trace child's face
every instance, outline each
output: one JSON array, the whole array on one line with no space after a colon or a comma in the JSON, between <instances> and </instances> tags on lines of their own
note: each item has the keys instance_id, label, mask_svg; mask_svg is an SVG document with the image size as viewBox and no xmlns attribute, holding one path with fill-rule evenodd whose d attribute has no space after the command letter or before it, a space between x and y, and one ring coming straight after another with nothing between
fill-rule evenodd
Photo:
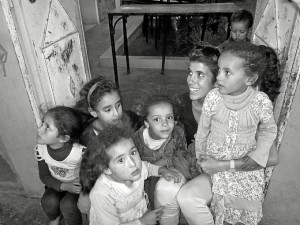
<instances>
[{"instance_id":1,"label":"child's face","mask_svg":"<svg viewBox=\"0 0 300 225\"><path fill-rule=\"evenodd\" d=\"M230 33L233 40L238 42L243 41L248 37L249 30L248 25L246 22L242 22L242 21L240 22L232 22L231 24L231 28Z\"/></svg>"},{"instance_id":2,"label":"child's face","mask_svg":"<svg viewBox=\"0 0 300 225\"><path fill-rule=\"evenodd\" d=\"M59 148L63 146L63 143L60 142L58 129L56 127L54 123L54 121L51 115L47 114L46 114L44 118L43 124L38 128L37 141L38 144L43 144L48 145L52 148L54 149Z\"/></svg>"},{"instance_id":3,"label":"child's face","mask_svg":"<svg viewBox=\"0 0 300 225\"><path fill-rule=\"evenodd\" d=\"M220 93L224 95L230 95L235 96L243 93L251 83L245 73L243 66L243 59L240 58L236 56L229 52L223 52L219 58L218 62L219 68L219 72L217 78L218 85Z\"/></svg>"},{"instance_id":4,"label":"child's face","mask_svg":"<svg viewBox=\"0 0 300 225\"><path fill-rule=\"evenodd\" d=\"M174 127L174 114L172 105L168 103L158 103L160 104L151 105L153 106L149 107L149 112L147 118L145 122L146 127L149 129L149 134L151 138L156 139L164 139L168 138L172 131Z\"/></svg>"},{"instance_id":5,"label":"child's face","mask_svg":"<svg viewBox=\"0 0 300 225\"><path fill-rule=\"evenodd\" d=\"M203 99L211 89L213 89L214 84L213 79L214 81L214 75L206 64L198 62L190 62L190 65L188 71L189 73L187 78L187 82L189 87L190 99L194 101L201 99Z\"/></svg>"},{"instance_id":6,"label":"child's face","mask_svg":"<svg viewBox=\"0 0 300 225\"><path fill-rule=\"evenodd\" d=\"M103 127L103 128L112 126L117 125L121 123L122 113L122 106L120 97L118 93L119 92L114 91L111 93L106 93L99 102L94 112L96 112L92 115L99 118L98 119Z\"/></svg>"},{"instance_id":7,"label":"child's face","mask_svg":"<svg viewBox=\"0 0 300 225\"><path fill-rule=\"evenodd\" d=\"M141 177L142 163L138 152L136 148L132 139L122 139L118 142L107 149L107 153L110 159L109 166L107 170L105 170L105 174L106 174L113 180L120 183L124 183L125 185L129 186L135 181L139 180Z\"/></svg>"}]
</instances>

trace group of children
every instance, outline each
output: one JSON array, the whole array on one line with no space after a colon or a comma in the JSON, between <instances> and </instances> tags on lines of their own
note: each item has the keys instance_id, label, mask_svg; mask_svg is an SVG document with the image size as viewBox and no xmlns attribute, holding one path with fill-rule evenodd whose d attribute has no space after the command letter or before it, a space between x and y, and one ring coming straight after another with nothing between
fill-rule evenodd
<instances>
[{"instance_id":1,"label":"group of children","mask_svg":"<svg viewBox=\"0 0 300 225\"><path fill-rule=\"evenodd\" d=\"M246 224L257 224L261 216L261 201L264 181L263 170L248 172L235 171L233 159L249 154L255 162L265 167L270 147L275 139L277 130L273 115L273 106L268 96L258 89L265 91L273 100L277 96L280 83L278 72L269 77L269 72L277 61L276 54L272 51L249 43L247 37L248 31L254 21L239 21L231 20L231 40L222 47L222 52L218 60L219 70L216 83L217 88L210 91L205 99L195 139L195 152L188 155L185 132L176 122L175 105L170 96L159 94L148 96L140 107L138 115L131 111L123 111L120 93L113 82L101 76L92 80L84 86L80 92L80 99L74 107L58 106L51 109L44 115L43 123L38 130L36 153L41 181L46 185L41 205L50 220L50 225L58 225L62 218L70 225L82 224L80 209L89 213L89 221L91 225L101 224L105 225L124 224L153 224L174 225L179 223L180 208L176 198L181 187L196 174L202 172L200 165L208 157L230 161L230 168L218 173L211 173L214 197L211 207L214 213L215 224L242 222ZM77 206L79 195L83 206ZM153 204L149 204L148 195L152 198ZM144 192L144 185L147 190L148 194ZM249 221L239 219L246 217ZM204 76L199 72L198 77ZM275 83L273 77L277 79Z\"/></svg>"}]
</instances>

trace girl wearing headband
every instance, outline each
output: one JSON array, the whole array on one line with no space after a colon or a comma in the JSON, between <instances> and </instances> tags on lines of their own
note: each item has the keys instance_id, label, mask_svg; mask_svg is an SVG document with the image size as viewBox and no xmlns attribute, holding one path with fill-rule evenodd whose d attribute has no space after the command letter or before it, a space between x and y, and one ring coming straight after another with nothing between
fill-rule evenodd
<instances>
[{"instance_id":1,"label":"girl wearing headband","mask_svg":"<svg viewBox=\"0 0 300 225\"><path fill-rule=\"evenodd\" d=\"M80 139L80 143L86 146L91 138L98 135L101 131L108 127L124 124L124 123L129 124L134 128L138 126L137 121L139 121L137 115L131 111L127 111L123 112L121 97L119 91L116 86L112 81L105 78L101 76L93 79L89 82L81 89L80 94L81 98L76 104L75 108L79 110L83 114L85 127L84 131Z\"/></svg>"}]
</instances>

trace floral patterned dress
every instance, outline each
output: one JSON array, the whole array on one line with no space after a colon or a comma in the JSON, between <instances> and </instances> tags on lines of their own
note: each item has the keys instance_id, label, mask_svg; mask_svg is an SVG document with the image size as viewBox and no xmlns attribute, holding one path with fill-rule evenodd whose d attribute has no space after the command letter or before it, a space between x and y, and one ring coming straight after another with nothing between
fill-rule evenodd
<instances>
[{"instance_id":1,"label":"floral patterned dress","mask_svg":"<svg viewBox=\"0 0 300 225\"><path fill-rule=\"evenodd\" d=\"M267 95L250 87L243 94L236 96L221 95L217 89L214 89L208 93L203 106L203 110L200 119L196 136L196 154L198 159L200 154L207 154L219 160L224 160L239 159L248 155L255 161L262 166L266 166L269 152L277 133L277 127L273 115L273 106ZM232 224L240 222L244 224L254 225L258 223L262 217L262 202L265 179L263 169L255 171L228 171L216 173L211 176L213 184L212 190L214 195L211 206L215 219L215 225L221 225L225 221Z\"/></svg>"}]
</instances>

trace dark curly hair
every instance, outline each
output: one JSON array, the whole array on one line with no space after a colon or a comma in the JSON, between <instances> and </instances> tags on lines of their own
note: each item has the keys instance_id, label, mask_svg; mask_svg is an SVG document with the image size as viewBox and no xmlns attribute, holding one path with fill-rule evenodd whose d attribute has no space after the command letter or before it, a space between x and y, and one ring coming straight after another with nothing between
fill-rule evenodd
<instances>
[{"instance_id":1,"label":"dark curly hair","mask_svg":"<svg viewBox=\"0 0 300 225\"><path fill-rule=\"evenodd\" d=\"M113 145L117 144L120 140L125 139L132 139L133 135L132 129L128 126L114 126L104 130L92 139L91 139L83 156L81 164L80 173L80 180L82 187L83 193L89 193L95 184L96 181L103 171L109 167L110 158L108 152Z\"/></svg>"},{"instance_id":2,"label":"dark curly hair","mask_svg":"<svg viewBox=\"0 0 300 225\"><path fill-rule=\"evenodd\" d=\"M76 110L70 107L64 106L57 106L48 110L46 114L52 117L53 118L55 127L58 129L58 134L63 136L64 135L68 135L70 138L69 143L73 143L79 140L79 138L83 130L83 121L80 113Z\"/></svg>"},{"instance_id":3,"label":"dark curly hair","mask_svg":"<svg viewBox=\"0 0 300 225\"><path fill-rule=\"evenodd\" d=\"M276 52L270 47L262 45L258 46L265 52L267 59L268 65L267 63L267 68L262 77L260 86L260 90L266 93L269 97L272 102L274 102L279 94L280 94L281 80L281 76L279 73L280 69L279 68L279 60L278 60Z\"/></svg>"},{"instance_id":4,"label":"dark curly hair","mask_svg":"<svg viewBox=\"0 0 300 225\"><path fill-rule=\"evenodd\" d=\"M232 14L230 20L231 24L233 22L243 22L247 23L247 26L249 30L253 25L253 16L251 12L247 10L243 9L238 11L237 11Z\"/></svg>"},{"instance_id":5,"label":"dark curly hair","mask_svg":"<svg viewBox=\"0 0 300 225\"><path fill-rule=\"evenodd\" d=\"M141 103L139 113L140 117L142 121L146 121L149 114L149 110L151 106L156 105L162 103L166 103L171 105L173 109L174 117L177 112L177 111L174 106L174 101L172 98L165 94L153 94L145 97L143 102Z\"/></svg>"},{"instance_id":6,"label":"dark curly hair","mask_svg":"<svg viewBox=\"0 0 300 225\"><path fill-rule=\"evenodd\" d=\"M197 62L205 64L211 71L214 76L213 79L214 77L213 83L215 83L218 72L218 59L220 55L220 54L219 50L215 47L211 46L195 46L189 55L189 61L192 62Z\"/></svg>"},{"instance_id":7,"label":"dark curly hair","mask_svg":"<svg viewBox=\"0 0 300 225\"><path fill-rule=\"evenodd\" d=\"M98 76L98 77L91 80L86 84L84 86L80 91L79 93L80 97L80 100L76 102L75 107L77 110L81 112L84 117L84 122L85 126L93 119L94 119L90 114L88 110L90 108L94 110L96 109L98 104L102 99L105 94L109 93L116 92L120 95L120 93L115 84L110 80L109 80L102 76Z\"/></svg>"},{"instance_id":8,"label":"dark curly hair","mask_svg":"<svg viewBox=\"0 0 300 225\"><path fill-rule=\"evenodd\" d=\"M269 47L258 46L253 44L249 42L230 42L226 47L223 53L229 52L243 60L243 66L247 76L251 77L258 74L258 78L252 86L259 86L260 90L266 93L269 97L271 101L274 101L278 95L281 84L281 80L280 76L278 72L278 63L277 56L273 49Z\"/></svg>"},{"instance_id":9,"label":"dark curly hair","mask_svg":"<svg viewBox=\"0 0 300 225\"><path fill-rule=\"evenodd\" d=\"M243 60L243 67L247 76L252 77L256 75L258 76L258 78L254 84L251 85L255 87L259 85L263 75L266 70L268 66L268 63L265 52L261 50L258 46L253 44L249 42L230 42L225 48L223 53L221 54L224 54L228 52L239 58Z\"/></svg>"}]
</instances>

